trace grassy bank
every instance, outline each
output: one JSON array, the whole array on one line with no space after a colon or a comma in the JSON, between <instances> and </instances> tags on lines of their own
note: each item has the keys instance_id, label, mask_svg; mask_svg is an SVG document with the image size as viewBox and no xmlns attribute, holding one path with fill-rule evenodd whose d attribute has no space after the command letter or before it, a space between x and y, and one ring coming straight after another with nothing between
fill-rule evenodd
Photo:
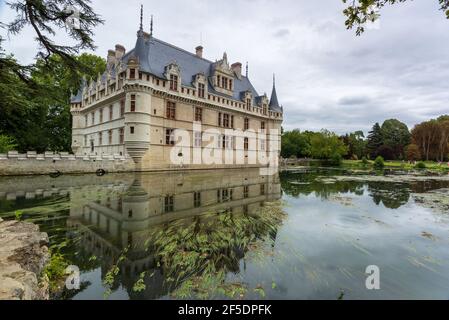
<instances>
[{"instance_id":1,"label":"grassy bank","mask_svg":"<svg viewBox=\"0 0 449 320\"><path fill-rule=\"evenodd\" d=\"M408 170L419 169L416 165L406 162L398 161L385 161L385 168L398 169ZM372 168L374 165L374 161L369 161L365 165L362 161L350 160L342 160L342 167L353 168ZM447 163L440 164L436 162L430 161L424 161L425 167L420 169L434 170L437 171L449 172L449 167Z\"/></svg>"}]
</instances>

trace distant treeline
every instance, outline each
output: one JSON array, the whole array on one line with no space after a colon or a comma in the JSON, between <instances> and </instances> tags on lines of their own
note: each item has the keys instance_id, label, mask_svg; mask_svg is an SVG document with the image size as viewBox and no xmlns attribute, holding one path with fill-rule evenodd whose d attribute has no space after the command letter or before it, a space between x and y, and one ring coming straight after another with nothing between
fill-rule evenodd
<instances>
[{"instance_id":1,"label":"distant treeline","mask_svg":"<svg viewBox=\"0 0 449 320\"><path fill-rule=\"evenodd\" d=\"M284 132L282 136L282 157L287 158L293 157L302 158L328 159L335 161L342 159L374 159L380 155L387 160L406 160L413 161L422 160L445 161L449 159L449 114L418 124L410 131L407 125L395 119L386 120L382 125L375 123L367 138L362 131L358 131L340 136L326 130L319 132L304 131L296 130Z\"/></svg>"}]
</instances>

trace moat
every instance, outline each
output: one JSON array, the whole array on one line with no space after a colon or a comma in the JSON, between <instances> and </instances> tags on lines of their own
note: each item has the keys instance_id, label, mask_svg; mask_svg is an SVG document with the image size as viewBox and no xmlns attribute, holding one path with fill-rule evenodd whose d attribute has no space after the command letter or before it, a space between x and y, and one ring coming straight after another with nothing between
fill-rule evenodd
<instances>
[{"instance_id":1,"label":"moat","mask_svg":"<svg viewBox=\"0 0 449 320\"><path fill-rule=\"evenodd\" d=\"M49 235L51 251L63 260L62 264L78 266L81 274L80 290L64 291L54 298L68 299L301 299L449 299L449 211L447 206L432 208L421 201L420 195L449 188L448 178L378 181L371 179L340 180L341 171L329 169L313 170L284 172L274 176L259 176L259 170L198 171L192 172L94 175L50 177L0 177L0 217L6 220L17 219L34 222ZM372 264L380 268L380 290L367 290L365 269Z\"/></svg>"}]
</instances>

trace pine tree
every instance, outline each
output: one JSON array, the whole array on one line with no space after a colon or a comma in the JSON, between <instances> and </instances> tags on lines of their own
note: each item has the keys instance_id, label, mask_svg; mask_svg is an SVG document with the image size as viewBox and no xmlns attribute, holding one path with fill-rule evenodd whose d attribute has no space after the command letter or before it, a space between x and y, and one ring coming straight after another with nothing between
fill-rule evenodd
<instances>
[{"instance_id":1,"label":"pine tree","mask_svg":"<svg viewBox=\"0 0 449 320\"><path fill-rule=\"evenodd\" d=\"M381 128L378 122L373 127L368 136L367 151L371 158L375 158L377 155L377 151L383 144L383 137Z\"/></svg>"}]
</instances>

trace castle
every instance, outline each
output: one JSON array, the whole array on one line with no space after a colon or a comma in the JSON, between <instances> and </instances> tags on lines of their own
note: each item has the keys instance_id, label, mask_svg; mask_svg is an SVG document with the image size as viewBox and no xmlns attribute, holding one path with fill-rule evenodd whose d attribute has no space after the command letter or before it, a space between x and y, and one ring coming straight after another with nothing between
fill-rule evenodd
<instances>
[{"instance_id":1,"label":"castle","mask_svg":"<svg viewBox=\"0 0 449 320\"><path fill-rule=\"evenodd\" d=\"M259 95L249 80L247 73L242 75L242 63L229 64L226 52L216 63L203 58L203 46L198 46L194 54L153 37L153 21L150 33L143 31L142 14L135 47L127 52L123 45L116 45L114 50L109 50L107 58L107 70L95 80L89 83L85 81L79 93L71 98L71 113L73 117L72 134L72 151L79 156L95 156L106 155L129 156L142 170L179 168L179 161L174 161L173 149L179 141L176 132L181 131L188 134L191 144L184 144L174 157L182 158L182 168L227 168L267 166L267 161L261 161L254 154L263 152L263 157L278 159L280 152L280 140L283 110L278 101L274 79L271 100L265 95ZM233 162L224 162L225 154L219 154L220 161L204 163L192 161L194 150L206 152L234 151ZM237 130L245 135L241 139L230 134L231 130ZM257 135L244 134L255 131ZM249 158L257 158L255 162Z\"/></svg>"}]
</instances>

